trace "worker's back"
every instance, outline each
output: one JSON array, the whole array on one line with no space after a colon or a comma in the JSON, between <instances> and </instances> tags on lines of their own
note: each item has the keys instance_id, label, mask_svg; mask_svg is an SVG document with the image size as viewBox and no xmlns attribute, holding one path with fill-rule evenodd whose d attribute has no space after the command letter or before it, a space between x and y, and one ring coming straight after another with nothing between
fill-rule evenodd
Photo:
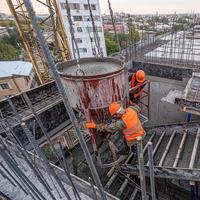
<instances>
[{"instance_id":1,"label":"worker's back","mask_svg":"<svg viewBox=\"0 0 200 200\"><path fill-rule=\"evenodd\" d=\"M127 140L127 142L138 139L136 138L144 134L144 130L140 121L138 117L138 113L137 112L134 108L128 107L125 111L125 112L122 116L122 121L125 123L126 127L123 132L126 140Z\"/></svg>"}]
</instances>

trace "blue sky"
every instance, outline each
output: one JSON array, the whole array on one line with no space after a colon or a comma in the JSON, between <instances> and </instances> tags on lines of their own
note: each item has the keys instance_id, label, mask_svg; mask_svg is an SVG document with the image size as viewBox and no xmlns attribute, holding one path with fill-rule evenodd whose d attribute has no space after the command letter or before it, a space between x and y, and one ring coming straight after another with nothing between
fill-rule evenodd
<instances>
[{"instance_id":1,"label":"blue sky","mask_svg":"<svg viewBox=\"0 0 200 200\"><path fill-rule=\"evenodd\" d=\"M175 11L178 13L191 13L195 12L196 13L200 13L200 0L111 0L112 6L114 11L121 12L119 11L127 12L135 14L155 14L156 12L165 14L166 13L174 13ZM107 0L100 0L101 7L102 13L108 13L108 11ZM6 4L6 0L0 0L1 3L0 8L0 12L9 12ZM43 13L45 12L43 8L39 7L37 12ZM32 0L33 3L36 0Z\"/></svg>"}]
</instances>

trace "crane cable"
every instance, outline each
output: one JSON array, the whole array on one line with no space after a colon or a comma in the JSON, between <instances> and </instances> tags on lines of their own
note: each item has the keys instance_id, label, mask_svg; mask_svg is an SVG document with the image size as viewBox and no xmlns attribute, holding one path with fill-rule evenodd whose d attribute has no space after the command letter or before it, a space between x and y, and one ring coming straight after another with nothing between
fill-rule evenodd
<instances>
[{"instance_id":1,"label":"crane cable","mask_svg":"<svg viewBox=\"0 0 200 200\"><path fill-rule=\"evenodd\" d=\"M76 75L80 75L80 74L84 75L85 74L83 70L81 69L80 62L80 54L78 46L77 41L74 34L75 30L74 29L72 20L71 15L71 13L68 0L65 0L66 6L67 15L69 26L69 28L72 40L72 46L74 58L76 60L77 64L77 66ZM77 58L76 55L76 51L77 53Z\"/></svg>"},{"instance_id":2,"label":"crane cable","mask_svg":"<svg viewBox=\"0 0 200 200\"><path fill-rule=\"evenodd\" d=\"M103 53L100 43L100 39L99 41L100 37L98 35L98 31L96 26L95 25L94 19L91 6L90 1L91 0L87 0L88 4L89 12L90 12L90 16L92 24L92 25L94 36L95 45L96 45L98 52L98 56L103 57Z\"/></svg>"}]
</instances>

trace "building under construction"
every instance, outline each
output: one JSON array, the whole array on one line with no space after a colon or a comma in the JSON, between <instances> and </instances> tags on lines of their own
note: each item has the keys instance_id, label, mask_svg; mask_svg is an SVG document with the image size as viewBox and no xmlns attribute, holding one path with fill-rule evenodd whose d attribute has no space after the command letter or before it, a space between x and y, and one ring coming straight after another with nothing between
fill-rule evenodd
<instances>
[{"instance_id":1,"label":"building under construction","mask_svg":"<svg viewBox=\"0 0 200 200\"><path fill-rule=\"evenodd\" d=\"M46 5L50 12L50 17L53 27L56 34L52 31L57 46L53 43L48 43L43 31L45 21L39 21L29 0L18 1L16 6L11 0L7 0L22 38L25 47L35 68L35 72L38 76L38 82L42 84L35 88L16 95L7 97L0 102L0 198L15 200L30 199L39 200L51 199L55 200L64 199L111 199L134 200L140 199L165 200L178 200L199 199L200 159L199 155L200 149L199 111L200 61L199 46L200 45L198 19L195 18L193 25L180 32L172 31L160 36L146 37L138 43L129 43L126 48L111 57L102 57L101 44L96 42L97 56L92 58L79 58L77 44L73 32L73 24L70 20L70 8L66 0L67 15L71 28L70 37L74 45L74 54L77 59L71 60L71 55L67 46L66 36L63 31L55 1L47 1ZM139 69L144 70L147 75L147 83L143 89L143 93L138 104L141 109L139 117L145 130L144 139L137 142L137 156L132 152L126 155L120 153L125 147L123 135L121 131L110 134L87 129L85 123L92 120L97 123L111 123L108 107L111 103L119 101L125 108L129 99L129 77ZM92 21L93 15L89 0L88 1L88 10ZM94 37L98 38L98 33L93 20L93 27ZM109 4L113 25L115 25L110 0ZM20 20L27 22L26 26L20 26ZM125 57L122 61L117 57ZM35 42L30 46L30 40Z\"/></svg>"}]
</instances>

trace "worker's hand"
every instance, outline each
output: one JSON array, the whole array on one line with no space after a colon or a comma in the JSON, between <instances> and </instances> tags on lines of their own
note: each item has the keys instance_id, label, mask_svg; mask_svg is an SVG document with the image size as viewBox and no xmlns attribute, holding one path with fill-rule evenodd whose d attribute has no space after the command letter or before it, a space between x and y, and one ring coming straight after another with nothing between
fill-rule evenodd
<instances>
[{"instance_id":1,"label":"worker's hand","mask_svg":"<svg viewBox=\"0 0 200 200\"><path fill-rule=\"evenodd\" d=\"M96 128L96 124L92 121L90 122L86 122L86 128L91 129L95 129Z\"/></svg>"}]
</instances>

